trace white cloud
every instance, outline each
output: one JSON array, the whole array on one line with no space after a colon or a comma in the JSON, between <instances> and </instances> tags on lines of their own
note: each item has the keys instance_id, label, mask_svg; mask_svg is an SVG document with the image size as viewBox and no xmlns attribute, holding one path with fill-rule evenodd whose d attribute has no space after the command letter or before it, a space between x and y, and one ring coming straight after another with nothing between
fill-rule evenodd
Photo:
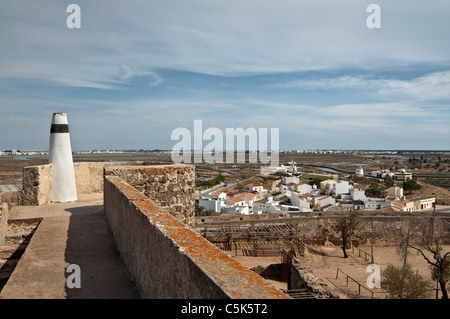
<instances>
[{"instance_id":1,"label":"white cloud","mask_svg":"<svg viewBox=\"0 0 450 319\"><path fill-rule=\"evenodd\" d=\"M342 76L335 78L326 78L305 80L294 80L281 83L275 83L268 86L272 88L295 89L304 89L308 90L313 89L319 89L323 90L334 89L343 89L362 88L366 88L372 85L376 81L370 80L364 77L358 76Z\"/></svg>"},{"instance_id":2,"label":"white cloud","mask_svg":"<svg viewBox=\"0 0 450 319\"><path fill-rule=\"evenodd\" d=\"M171 136L160 128L190 125L195 117L201 117L208 126L272 127L277 124L292 133L291 139L298 139L306 133L312 142L318 136L339 140L370 131L373 135L400 130L411 123L417 124L416 135L430 136L429 120L433 118L448 119L448 107L443 100L439 110L431 105L421 106L419 102L450 98L449 71L431 73L408 80L374 78L374 74L383 74L383 70L405 70L416 64L438 66L445 70L450 68L450 36L449 1L434 0L410 3L384 0L377 1L382 11L382 29L370 31L366 26L366 3L359 0L279 0L229 0L225 1L185 0L76 1L81 8L82 21L80 30L69 30L66 26L66 2L42 0L0 1L0 80L2 108L7 108L8 117L0 118L0 129L5 136L15 127L8 121L17 117L32 120L34 107L44 117L60 104L83 123L86 137L96 137L94 119L102 118L106 121L104 141L129 138L136 144L133 135L118 136L110 123L121 123L124 131L144 129L150 142ZM244 81L238 90L233 84L228 87L194 83L158 91L157 99L144 93L109 101L91 91L85 96L57 96L73 91L26 92L28 100L15 96L23 87L32 88L35 83L72 87L82 87L113 90L133 81L142 80L148 88L176 82L178 73L170 70L225 76L239 76L249 74L285 73L289 76L301 71L324 70L328 78L305 79L280 83L275 88L322 90L316 97L321 105L276 102L269 90L247 92ZM374 90L386 103L368 103L350 104L351 100L325 101L326 89L347 90L354 96L361 90ZM342 75L330 79L329 74L341 74L349 68L367 76ZM277 94L284 101L295 101L297 96ZM447 131L443 123L433 129L443 133ZM20 85L22 80L31 80L32 84ZM251 87L267 83L267 78Z\"/></svg>"},{"instance_id":3,"label":"white cloud","mask_svg":"<svg viewBox=\"0 0 450 319\"><path fill-rule=\"evenodd\" d=\"M382 96L403 99L405 98L421 100L429 100L446 99L450 98L450 71L445 71L441 72L436 72L428 74L408 80L386 79L375 79L365 76L342 76L334 78L309 79L288 81L269 85L270 88L291 89L316 90L333 90L337 89L348 90L355 89L376 91Z\"/></svg>"},{"instance_id":4,"label":"white cloud","mask_svg":"<svg viewBox=\"0 0 450 319\"><path fill-rule=\"evenodd\" d=\"M120 79L123 80L127 80L133 77L134 75L133 71L132 71L128 65L126 65L124 64L120 66L120 72L121 74Z\"/></svg>"},{"instance_id":5,"label":"white cloud","mask_svg":"<svg viewBox=\"0 0 450 319\"><path fill-rule=\"evenodd\" d=\"M410 81L390 80L382 81L379 89L379 93L390 96L405 97L410 97L421 100L450 99L450 71L446 71L444 72L437 72L418 77Z\"/></svg>"},{"instance_id":6,"label":"white cloud","mask_svg":"<svg viewBox=\"0 0 450 319\"><path fill-rule=\"evenodd\" d=\"M66 14L64 2L37 0L27 5L22 1L0 3L0 28L2 32L2 49L0 53L0 79L31 79L58 82L65 85L112 88L131 73L117 73L117 66L126 65L136 74L148 72L164 68L218 75L234 75L326 69L359 68L372 70L416 63L448 64L450 60L450 43L444 39L449 38L450 21L445 13L450 9L450 3L436 0L413 5L403 5L384 0L377 1L382 10L382 29L370 31L366 25L366 4L358 0L339 1L331 0L309 1L287 0L205 1L201 0L183 1L179 0L127 1L78 1L82 13L82 27L78 30L69 30L65 25ZM156 78L149 85L155 85L161 82Z\"/></svg>"},{"instance_id":7,"label":"white cloud","mask_svg":"<svg viewBox=\"0 0 450 319\"><path fill-rule=\"evenodd\" d=\"M149 72L148 75L150 76L151 82L150 81L149 86L153 87L157 86L164 81L162 79L157 73L153 72Z\"/></svg>"}]
</instances>

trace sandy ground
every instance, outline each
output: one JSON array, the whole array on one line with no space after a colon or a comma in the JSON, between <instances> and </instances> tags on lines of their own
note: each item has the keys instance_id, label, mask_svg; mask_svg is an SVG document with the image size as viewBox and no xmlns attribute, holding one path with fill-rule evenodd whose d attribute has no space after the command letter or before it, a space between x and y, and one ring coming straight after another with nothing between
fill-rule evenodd
<instances>
[{"instance_id":1,"label":"sandy ground","mask_svg":"<svg viewBox=\"0 0 450 319\"><path fill-rule=\"evenodd\" d=\"M371 262L371 258L368 254L365 261L365 254L355 250L354 254L351 250L347 251L349 258L343 258L343 254L340 248L332 246L313 246L309 245L306 247L305 256L300 258L309 265L315 275L323 279L330 289L342 299L357 298L372 298L372 290L374 299L384 299L388 295L381 289L374 288L370 289L367 285L367 279L371 273L367 271L368 266ZM403 261L399 256L397 252L397 247L376 247L374 249L374 263L380 266L381 272L389 264L398 265L402 265ZM436 288L436 283L431 281L431 274L429 266L423 257L413 250L409 250L408 257L408 261L416 271L425 278L430 280L430 289ZM265 266L282 262L280 257L258 257L234 256L240 263L249 268L259 265ZM287 283L274 280L267 280L276 287L282 289L287 289ZM369 254L372 251L370 246L359 248ZM434 299L436 295L434 290L430 290L429 298ZM450 245L443 246L445 252L450 250ZM354 279L349 279L347 284L347 275Z\"/></svg>"}]
</instances>

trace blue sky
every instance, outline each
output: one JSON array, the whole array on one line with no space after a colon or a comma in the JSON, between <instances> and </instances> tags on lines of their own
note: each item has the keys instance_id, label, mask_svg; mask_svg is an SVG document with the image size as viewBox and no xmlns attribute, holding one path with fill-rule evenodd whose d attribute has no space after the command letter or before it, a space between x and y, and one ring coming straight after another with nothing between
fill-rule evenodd
<instances>
[{"instance_id":1,"label":"blue sky","mask_svg":"<svg viewBox=\"0 0 450 319\"><path fill-rule=\"evenodd\" d=\"M418 1L308 0L229 0L71 1L18 0L0 2L0 149L47 149L52 112L68 113L73 149L138 149L170 148L178 142L170 139L172 131L180 126L193 130L194 120L203 120L203 128L280 128L280 149L449 149L450 117L450 2L445 0ZM381 7L381 29L368 29L366 8L372 2ZM81 29L68 29L66 6L77 3L81 9Z\"/></svg>"}]
</instances>

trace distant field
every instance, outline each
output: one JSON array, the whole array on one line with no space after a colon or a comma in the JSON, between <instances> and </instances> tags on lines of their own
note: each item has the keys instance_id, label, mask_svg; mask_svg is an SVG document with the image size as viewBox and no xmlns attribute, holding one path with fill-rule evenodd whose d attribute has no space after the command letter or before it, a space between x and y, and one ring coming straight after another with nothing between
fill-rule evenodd
<instances>
[{"instance_id":1,"label":"distant field","mask_svg":"<svg viewBox=\"0 0 450 319\"><path fill-rule=\"evenodd\" d=\"M434 162L438 156L428 156L430 163L409 163L409 157L389 157L343 154L310 154L292 153L288 154L280 154L279 163L287 166L293 160L297 165L299 172L303 173L303 180L327 174L317 166L339 169L347 173L338 173L342 177L354 172L360 164L366 171L384 169L395 169L406 168L418 177L418 181L423 185L423 192L431 196L435 194L437 198L449 199L450 183L450 164L449 157L442 156L439 166ZM227 163L215 164L202 163L196 165L196 177L200 179L210 179L221 173L227 173L226 182L240 182L259 174L261 165L248 163L238 164ZM27 160L17 159L10 157L0 157L0 184L21 184L23 167L48 163L48 157L31 157ZM74 155L74 162L122 161L139 162L146 164L158 164L173 163L170 155L153 154L133 155L122 154L112 155L103 155Z\"/></svg>"}]
</instances>

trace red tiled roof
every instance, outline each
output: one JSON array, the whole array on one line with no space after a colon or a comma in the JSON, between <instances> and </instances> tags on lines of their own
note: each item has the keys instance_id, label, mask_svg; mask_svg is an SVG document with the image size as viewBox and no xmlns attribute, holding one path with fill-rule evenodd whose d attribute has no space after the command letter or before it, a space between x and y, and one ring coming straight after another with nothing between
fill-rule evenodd
<instances>
[{"instance_id":1,"label":"red tiled roof","mask_svg":"<svg viewBox=\"0 0 450 319\"><path fill-rule=\"evenodd\" d=\"M242 198L234 197L228 197L230 198L226 198L229 200L236 203L237 202L242 202L243 200Z\"/></svg>"},{"instance_id":2,"label":"red tiled roof","mask_svg":"<svg viewBox=\"0 0 450 319\"><path fill-rule=\"evenodd\" d=\"M243 193L235 195L235 197L238 197L243 199L250 200L254 199L257 195L252 193Z\"/></svg>"}]
</instances>

